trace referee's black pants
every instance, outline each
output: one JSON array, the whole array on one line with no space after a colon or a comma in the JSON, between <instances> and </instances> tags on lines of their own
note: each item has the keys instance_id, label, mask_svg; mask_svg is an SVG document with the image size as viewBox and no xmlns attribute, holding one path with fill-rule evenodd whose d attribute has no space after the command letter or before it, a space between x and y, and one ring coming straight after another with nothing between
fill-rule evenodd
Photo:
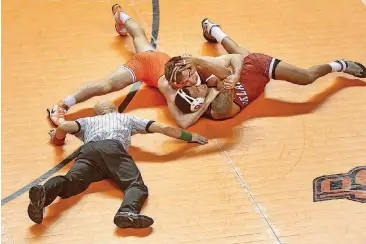
<instances>
[{"instance_id":1,"label":"referee's black pants","mask_svg":"<svg viewBox=\"0 0 366 244\"><path fill-rule=\"evenodd\" d=\"M144 183L140 172L131 156L125 150L120 142L116 140L105 140L101 141L88 143L82 146L78 155L73 165L65 176L56 176L48 180L44 185L46 193L46 198L45 207L51 204L57 197L66 198L76 195L86 190L91 183L100 181L106 179L111 179L117 183L124 192L124 198L118 212L127 212L140 213L142 207L148 196L148 188Z\"/></svg>"}]
</instances>

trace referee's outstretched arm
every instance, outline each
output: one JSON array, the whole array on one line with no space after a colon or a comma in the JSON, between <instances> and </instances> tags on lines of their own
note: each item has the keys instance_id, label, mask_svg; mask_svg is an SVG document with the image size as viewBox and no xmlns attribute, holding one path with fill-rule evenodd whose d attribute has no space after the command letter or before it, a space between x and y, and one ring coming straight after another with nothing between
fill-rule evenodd
<instances>
[{"instance_id":1,"label":"referee's outstretched arm","mask_svg":"<svg viewBox=\"0 0 366 244\"><path fill-rule=\"evenodd\" d=\"M52 142L56 145L63 145L65 140L66 135L70 133L70 134L74 134L78 132L80 129L80 128L79 124L75 121L64 121L60 126L49 131L49 134L51 137Z\"/></svg>"},{"instance_id":2,"label":"referee's outstretched arm","mask_svg":"<svg viewBox=\"0 0 366 244\"><path fill-rule=\"evenodd\" d=\"M153 122L148 128L148 132L153 133L158 133L163 134L170 137L183 140L189 142L193 142L201 144L208 144L208 139L198 134L192 133L189 132L176 127L174 127L156 122ZM63 145L67 134L74 134L79 132L80 128L79 124L75 121L65 121L58 127L56 129L52 129L49 133L51 137L52 142L56 145Z\"/></svg>"},{"instance_id":3,"label":"referee's outstretched arm","mask_svg":"<svg viewBox=\"0 0 366 244\"><path fill-rule=\"evenodd\" d=\"M193 134L189 132L176 127L173 127L168 125L155 122L149 126L148 131L149 132L154 133L158 133L163 134L170 137L180 139L189 142L195 142L201 144L206 144L208 143L208 139L198 134Z\"/></svg>"}]
</instances>

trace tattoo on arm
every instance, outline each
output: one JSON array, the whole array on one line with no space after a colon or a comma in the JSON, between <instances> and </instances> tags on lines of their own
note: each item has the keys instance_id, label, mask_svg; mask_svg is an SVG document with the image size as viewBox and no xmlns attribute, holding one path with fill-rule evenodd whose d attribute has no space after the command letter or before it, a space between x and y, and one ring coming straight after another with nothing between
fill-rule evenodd
<instances>
[{"instance_id":1,"label":"tattoo on arm","mask_svg":"<svg viewBox=\"0 0 366 244\"><path fill-rule=\"evenodd\" d=\"M217 87L220 91L220 92L215 99L211 104L211 106L212 110L219 114L226 115L226 114L230 114L231 111L233 106L233 96L234 90L232 89L228 90L223 88L222 85L223 87L222 81L219 81L217 85Z\"/></svg>"}]
</instances>

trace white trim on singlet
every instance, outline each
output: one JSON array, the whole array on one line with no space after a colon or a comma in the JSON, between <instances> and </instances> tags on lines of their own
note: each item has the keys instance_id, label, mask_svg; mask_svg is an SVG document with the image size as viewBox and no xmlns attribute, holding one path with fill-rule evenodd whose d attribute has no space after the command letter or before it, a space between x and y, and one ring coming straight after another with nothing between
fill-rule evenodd
<instances>
[{"instance_id":1,"label":"white trim on singlet","mask_svg":"<svg viewBox=\"0 0 366 244\"><path fill-rule=\"evenodd\" d=\"M211 75L205 80L206 82L210 79L214 77L217 77L213 74Z\"/></svg>"},{"instance_id":2,"label":"white trim on singlet","mask_svg":"<svg viewBox=\"0 0 366 244\"><path fill-rule=\"evenodd\" d=\"M133 79L133 83L137 82L136 81L136 77L132 69L125 65L122 65L121 67L128 71L131 75Z\"/></svg>"},{"instance_id":3,"label":"white trim on singlet","mask_svg":"<svg viewBox=\"0 0 366 244\"><path fill-rule=\"evenodd\" d=\"M275 62L276 59L274 58L272 58L269 66L268 76L271 80L273 78L272 75Z\"/></svg>"}]
</instances>

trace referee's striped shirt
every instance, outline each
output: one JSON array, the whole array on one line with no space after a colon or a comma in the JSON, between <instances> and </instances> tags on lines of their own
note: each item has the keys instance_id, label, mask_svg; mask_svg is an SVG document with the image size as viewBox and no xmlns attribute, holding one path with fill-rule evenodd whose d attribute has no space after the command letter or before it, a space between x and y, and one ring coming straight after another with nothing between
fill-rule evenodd
<instances>
[{"instance_id":1,"label":"referee's striped shirt","mask_svg":"<svg viewBox=\"0 0 366 244\"><path fill-rule=\"evenodd\" d=\"M108 113L108 114L91 117L81 118L76 120L76 122L79 126L79 132L74 134L85 143L92 141L99 141L109 139L119 140L127 152L131 144L131 136L137 133L147 133L149 127L154 121L141 118L117 112Z\"/></svg>"}]
</instances>

